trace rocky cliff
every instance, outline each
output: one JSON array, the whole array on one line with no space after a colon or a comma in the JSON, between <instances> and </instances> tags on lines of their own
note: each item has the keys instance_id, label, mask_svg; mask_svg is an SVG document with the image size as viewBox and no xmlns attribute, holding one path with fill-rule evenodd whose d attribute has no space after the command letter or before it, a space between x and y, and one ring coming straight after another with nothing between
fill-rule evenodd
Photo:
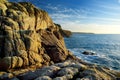
<instances>
[{"instance_id":1,"label":"rocky cliff","mask_svg":"<svg viewBox=\"0 0 120 80\"><path fill-rule=\"evenodd\" d=\"M63 38L59 32L59 30L53 22L46 12L43 10L36 8L33 4L24 2L16 3L4 2L6 3L0 3L0 45L0 59L1 57L0 64L0 69L10 69L19 68L32 65L36 65L39 64L39 66L46 64L48 65L52 63L63 61L66 59L69 54L69 53L65 46Z\"/></svg>"},{"instance_id":2,"label":"rocky cliff","mask_svg":"<svg viewBox=\"0 0 120 80\"><path fill-rule=\"evenodd\" d=\"M83 77L87 75L89 80L90 78L91 80L91 71L94 72L92 76L99 77L98 79L102 80L104 79L108 80L112 80L117 78L119 73L115 71L114 72L108 69L99 68L89 66L92 64L88 64L82 61L74 56L67 50L65 46L63 37L61 35L61 28L57 28L59 27L53 23L53 22L47 13L43 10L36 8L33 4L25 2L21 2L17 3L7 2L3 0L1 0L0 3L0 71L0 79L5 80L32 80L36 78L42 76L40 77L47 76L46 78L51 77L52 79L58 77L58 79L54 79L57 80L68 80L68 78L62 79L64 78L59 78L65 75L70 74L69 79L76 79L76 75L80 77L79 78L78 80ZM47 68L45 67L39 70L35 70L44 66L48 66L52 64L52 68L51 66ZM71 64L76 64L71 66L70 65L73 60L77 60ZM80 74L79 71L84 72L84 73L79 76L79 74ZM62 62L64 63L54 64L55 63L59 63L57 62ZM67 59L72 60L67 62L66 61ZM87 68L82 68L82 66L84 66ZM35 79L38 80L44 80L42 79ZM44 79L46 80L50 80L50 78L48 79ZM53 74L52 75L52 76L49 75ZM110 72L105 72L108 71ZM27 72L29 73L24 73Z\"/></svg>"}]
</instances>

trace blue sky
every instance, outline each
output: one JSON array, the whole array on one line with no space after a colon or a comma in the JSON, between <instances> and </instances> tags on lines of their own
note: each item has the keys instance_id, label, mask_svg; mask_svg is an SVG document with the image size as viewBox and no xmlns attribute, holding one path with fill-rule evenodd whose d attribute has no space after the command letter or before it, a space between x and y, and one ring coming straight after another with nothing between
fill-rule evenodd
<instances>
[{"instance_id":1,"label":"blue sky","mask_svg":"<svg viewBox=\"0 0 120 80\"><path fill-rule=\"evenodd\" d=\"M55 23L61 24L64 29L66 29L70 30L74 32L87 32L100 33L117 34L119 33L120 35L120 0L15 0L18 1L27 1L31 2L38 7L47 11ZM12 1L16 1L14 0L9 0Z\"/></svg>"}]
</instances>

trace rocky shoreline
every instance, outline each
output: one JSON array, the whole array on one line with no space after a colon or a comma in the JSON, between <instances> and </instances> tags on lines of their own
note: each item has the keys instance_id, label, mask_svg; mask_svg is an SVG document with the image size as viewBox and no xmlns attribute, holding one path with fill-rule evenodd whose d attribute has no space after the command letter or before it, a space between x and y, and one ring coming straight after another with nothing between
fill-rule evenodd
<instances>
[{"instance_id":1,"label":"rocky shoreline","mask_svg":"<svg viewBox=\"0 0 120 80\"><path fill-rule=\"evenodd\" d=\"M70 34L71 36L71 32L66 30L62 30L62 28L57 24L53 23L52 19L51 19L46 11L36 8L33 4L26 2L21 2L17 3L9 2L5 0L0 0L0 52L0 80L119 80L120 74L120 72L108 69L108 68L92 64L89 64L81 60L76 57L67 49L65 45L63 36L65 36L69 37Z\"/></svg>"},{"instance_id":2,"label":"rocky shoreline","mask_svg":"<svg viewBox=\"0 0 120 80\"><path fill-rule=\"evenodd\" d=\"M95 65L84 63L78 62L80 61L72 60L66 60L66 61L59 63L54 64L50 66L46 66L42 68L34 70L22 69L18 71L13 71L9 73L3 72L1 72L5 75L0 76L0 80L119 80L120 73L113 70L111 70L108 68Z\"/></svg>"}]
</instances>

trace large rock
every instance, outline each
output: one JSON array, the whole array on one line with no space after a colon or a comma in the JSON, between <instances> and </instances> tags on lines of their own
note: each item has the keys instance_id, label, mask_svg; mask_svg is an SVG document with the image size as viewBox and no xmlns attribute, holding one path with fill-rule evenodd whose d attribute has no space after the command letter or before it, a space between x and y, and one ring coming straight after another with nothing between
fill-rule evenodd
<instances>
[{"instance_id":1,"label":"large rock","mask_svg":"<svg viewBox=\"0 0 120 80\"><path fill-rule=\"evenodd\" d=\"M45 11L40 9L36 8L33 4L25 2L14 3L12 2L8 2L4 0L3 0L1 1L0 2L0 45L0 67L1 71L2 69L6 70L18 68L22 68L27 66L36 65L49 65L55 63L53 62L58 62L66 60L66 59L69 54L69 53L65 46L63 37L61 35L59 31L59 29L57 29L57 27L53 22L52 20Z\"/></svg>"},{"instance_id":2,"label":"large rock","mask_svg":"<svg viewBox=\"0 0 120 80\"><path fill-rule=\"evenodd\" d=\"M85 51L81 54L88 55L96 55L96 53L88 51Z\"/></svg>"}]
</instances>

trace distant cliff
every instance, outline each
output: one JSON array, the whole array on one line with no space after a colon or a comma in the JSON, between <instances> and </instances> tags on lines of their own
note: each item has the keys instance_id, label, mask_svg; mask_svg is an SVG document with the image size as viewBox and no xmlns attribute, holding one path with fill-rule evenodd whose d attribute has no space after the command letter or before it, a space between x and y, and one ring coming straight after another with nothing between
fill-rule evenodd
<instances>
[{"instance_id":1,"label":"distant cliff","mask_svg":"<svg viewBox=\"0 0 120 80\"><path fill-rule=\"evenodd\" d=\"M69 37L73 34L72 33L71 31L62 29L61 25L59 24L55 24L58 28L60 32L63 37Z\"/></svg>"},{"instance_id":2,"label":"distant cliff","mask_svg":"<svg viewBox=\"0 0 120 80\"><path fill-rule=\"evenodd\" d=\"M53 23L52 19L49 17L48 13L43 10L36 8L33 4L25 2L14 3L5 1L4 0L0 0L0 80L42 80L45 78L49 78L46 80L52 80L50 79L59 80L72 80L76 79L78 80L82 78L83 80L86 79L91 79L91 77L95 80L113 80L119 77L120 77L119 72L113 71L107 68L103 67L99 67L99 66L86 63L74 56L66 47L64 41L63 36L65 36L69 37L71 34L71 32L66 30L62 30L62 28L58 25ZM43 67L45 66L50 66L48 67ZM57 63L59 63L58 64L54 64ZM38 78L38 79L35 78L39 77ZM57 62L62 62L60 63ZM41 68L43 69L38 69Z\"/></svg>"},{"instance_id":3,"label":"distant cliff","mask_svg":"<svg viewBox=\"0 0 120 80\"><path fill-rule=\"evenodd\" d=\"M94 34L96 33L84 32L73 32L71 33L82 34Z\"/></svg>"}]
</instances>

